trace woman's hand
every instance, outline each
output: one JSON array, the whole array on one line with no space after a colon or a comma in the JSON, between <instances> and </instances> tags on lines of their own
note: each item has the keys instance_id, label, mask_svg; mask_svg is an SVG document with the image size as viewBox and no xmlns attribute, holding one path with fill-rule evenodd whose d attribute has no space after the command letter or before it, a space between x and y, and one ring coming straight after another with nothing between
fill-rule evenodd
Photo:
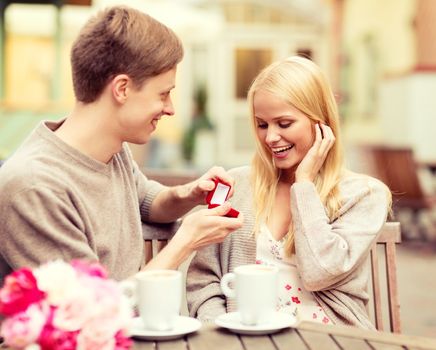
<instances>
[{"instance_id":1,"label":"woman's hand","mask_svg":"<svg viewBox=\"0 0 436 350\"><path fill-rule=\"evenodd\" d=\"M334 144L335 140L335 137L332 132L331 128L326 125L322 124L315 124L315 139L314 143L306 155L298 166L295 175L295 181L298 182L305 181L309 181L313 182L319 171L324 163L328 153Z\"/></svg>"},{"instance_id":2,"label":"woman's hand","mask_svg":"<svg viewBox=\"0 0 436 350\"><path fill-rule=\"evenodd\" d=\"M187 199L191 202L197 204L205 204L205 199L208 192L214 189L215 185L213 180L217 178L223 181L232 187L229 194L229 198L233 193L233 188L234 182L233 178L229 175L225 169L221 167L213 167L198 179L192 182L182 186L180 190L182 192L181 197Z\"/></svg>"}]
</instances>

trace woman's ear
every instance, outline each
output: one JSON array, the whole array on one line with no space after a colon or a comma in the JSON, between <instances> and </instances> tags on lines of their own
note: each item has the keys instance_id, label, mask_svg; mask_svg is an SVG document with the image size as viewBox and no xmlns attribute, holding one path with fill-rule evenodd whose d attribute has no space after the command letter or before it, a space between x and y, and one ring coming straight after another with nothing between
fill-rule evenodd
<instances>
[{"instance_id":1,"label":"woman's ear","mask_svg":"<svg viewBox=\"0 0 436 350\"><path fill-rule=\"evenodd\" d=\"M128 76L124 74L122 74L115 76L112 80L111 84L112 88L112 94L115 100L119 103L124 104L127 99L128 95L129 83L131 80Z\"/></svg>"}]
</instances>

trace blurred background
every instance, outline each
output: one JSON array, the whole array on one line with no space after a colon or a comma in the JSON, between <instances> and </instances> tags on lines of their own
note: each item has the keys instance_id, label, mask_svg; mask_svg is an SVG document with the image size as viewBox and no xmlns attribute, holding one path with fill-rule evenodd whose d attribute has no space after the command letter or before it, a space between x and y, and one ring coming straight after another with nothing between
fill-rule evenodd
<instances>
[{"instance_id":1,"label":"blurred background","mask_svg":"<svg viewBox=\"0 0 436 350\"><path fill-rule=\"evenodd\" d=\"M124 4L143 10L173 29L184 42L185 56L178 69L177 86L173 94L176 116L162 119L151 141L145 146L132 145L135 159L145 172L169 183L173 180L198 174L215 164L228 168L250 163L254 148L245 97L250 83L259 70L275 60L297 54L309 57L322 67L331 81L340 109L347 163L351 169L372 174L387 183L395 194L393 219L401 221L404 241L399 251L400 264L400 298L413 296L414 304L404 302L405 332L436 336L436 277L436 199L436 0L134 0L124 1L102 0L70 0L22 1L0 0L0 159L6 159L40 120L64 118L74 103L68 51L80 28L93 13L109 5ZM433 292L418 297L424 290ZM416 312L416 302L422 311Z\"/></svg>"}]
</instances>

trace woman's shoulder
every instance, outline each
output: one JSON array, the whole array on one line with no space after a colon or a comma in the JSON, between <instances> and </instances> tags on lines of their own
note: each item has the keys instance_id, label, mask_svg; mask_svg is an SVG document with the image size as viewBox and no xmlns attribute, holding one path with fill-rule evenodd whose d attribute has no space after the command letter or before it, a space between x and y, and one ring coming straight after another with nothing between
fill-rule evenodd
<instances>
[{"instance_id":1,"label":"woman's shoulder","mask_svg":"<svg viewBox=\"0 0 436 350\"><path fill-rule=\"evenodd\" d=\"M251 198L252 189L251 191L250 174L250 166L240 166L242 167L233 168L228 171L229 175L231 175L235 181L234 186L234 192L232 202L238 203L238 205L244 206L251 202L252 196Z\"/></svg>"},{"instance_id":2,"label":"woman's shoulder","mask_svg":"<svg viewBox=\"0 0 436 350\"><path fill-rule=\"evenodd\" d=\"M389 199L390 195L390 191L388 187L380 180L368 175L345 170L340 180L339 185L340 190L343 197L347 197L362 196L372 194L383 194L388 196Z\"/></svg>"},{"instance_id":3,"label":"woman's shoulder","mask_svg":"<svg viewBox=\"0 0 436 350\"><path fill-rule=\"evenodd\" d=\"M354 172L350 170L344 170L340 181L340 185L345 186L368 186L382 188L387 188L387 186L380 180L369 175L361 173Z\"/></svg>"},{"instance_id":4,"label":"woman's shoulder","mask_svg":"<svg viewBox=\"0 0 436 350\"><path fill-rule=\"evenodd\" d=\"M249 166L239 166L241 167L236 167L228 170L228 173L233 177L236 179L248 179L250 175L251 167Z\"/></svg>"}]
</instances>

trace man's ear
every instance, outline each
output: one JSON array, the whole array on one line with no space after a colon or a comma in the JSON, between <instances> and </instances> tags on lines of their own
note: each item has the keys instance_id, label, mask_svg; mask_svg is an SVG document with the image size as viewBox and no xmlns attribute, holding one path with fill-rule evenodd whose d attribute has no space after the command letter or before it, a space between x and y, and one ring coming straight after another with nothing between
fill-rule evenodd
<instances>
[{"instance_id":1,"label":"man's ear","mask_svg":"<svg viewBox=\"0 0 436 350\"><path fill-rule=\"evenodd\" d=\"M112 94L115 100L120 103L124 103L126 101L128 94L129 84L132 80L125 74L119 74L113 78L111 84L112 90Z\"/></svg>"}]
</instances>

